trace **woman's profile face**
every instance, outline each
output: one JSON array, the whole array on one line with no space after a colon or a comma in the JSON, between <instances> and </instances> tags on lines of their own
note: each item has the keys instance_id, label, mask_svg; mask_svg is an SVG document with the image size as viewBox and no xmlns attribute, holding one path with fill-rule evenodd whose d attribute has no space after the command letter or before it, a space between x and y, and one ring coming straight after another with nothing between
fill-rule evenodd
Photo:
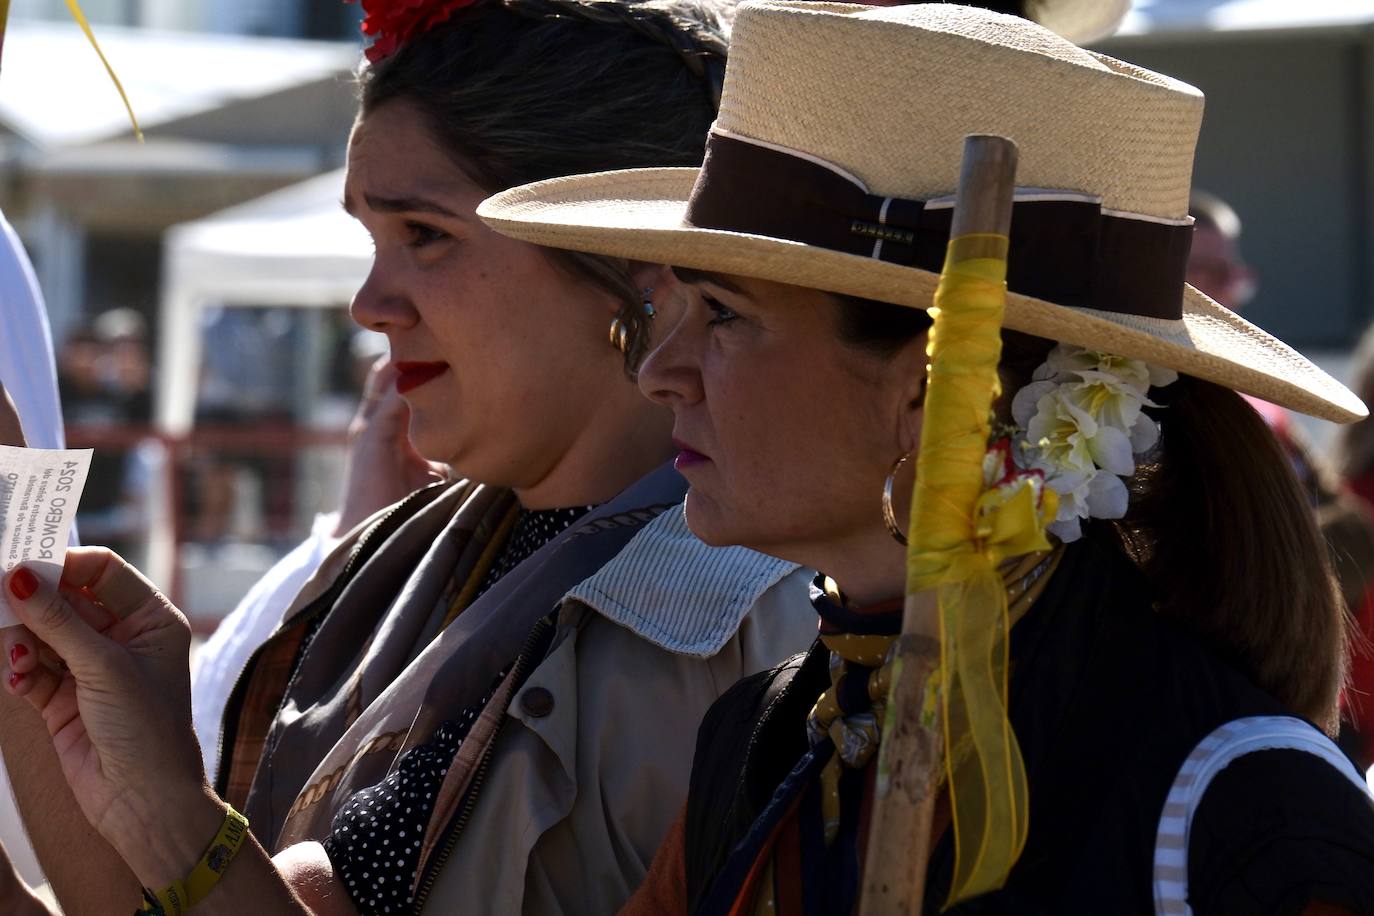
<instances>
[{"instance_id":1,"label":"woman's profile face","mask_svg":"<svg viewBox=\"0 0 1374 916\"><path fill-rule=\"evenodd\" d=\"M640 369L640 391L674 410L674 439L681 451L676 464L690 484L685 515L693 532L712 545L743 545L824 570L827 558L884 532L879 497L888 468L904 450L903 435L913 433L920 387L921 341L913 341L896 358L882 358L841 342L837 334L840 303L829 293L752 279L677 270L673 294L682 297L681 315Z\"/></svg>"},{"instance_id":2,"label":"woman's profile face","mask_svg":"<svg viewBox=\"0 0 1374 916\"><path fill-rule=\"evenodd\" d=\"M450 464L460 476L520 489L536 486L568 450L596 410L604 408L610 387L627 385L620 354L607 344L607 330L618 304L611 296L571 277L536 246L504 238L487 228L473 212L491 190L478 186L439 145L410 101L395 100L382 104L358 124L350 141L344 206L371 234L375 251L371 272L353 300L351 314L360 325L387 334L393 361L401 372L398 388L411 409L410 440L425 458Z\"/></svg>"}]
</instances>

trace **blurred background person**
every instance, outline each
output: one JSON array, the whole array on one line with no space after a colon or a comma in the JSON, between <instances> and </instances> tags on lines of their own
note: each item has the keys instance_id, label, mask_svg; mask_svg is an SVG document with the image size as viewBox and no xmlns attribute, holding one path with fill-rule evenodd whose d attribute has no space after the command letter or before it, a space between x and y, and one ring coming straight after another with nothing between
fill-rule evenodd
<instances>
[{"instance_id":1,"label":"blurred background person","mask_svg":"<svg viewBox=\"0 0 1374 916\"><path fill-rule=\"evenodd\" d=\"M209 345L203 351L196 423L225 428L257 426L290 427L295 420L291 394L296 388L295 372L304 343L302 327L285 309L219 308L207 313L204 334ZM194 522L188 536L194 541L214 544L239 534L235 529L235 507L247 508L254 528L265 528L268 538L285 537L294 471L289 457L215 447L195 451L193 483L188 495L193 501Z\"/></svg>"},{"instance_id":2,"label":"blurred background person","mask_svg":"<svg viewBox=\"0 0 1374 916\"><path fill-rule=\"evenodd\" d=\"M338 511L317 515L310 536L277 563L220 623L211 637L198 649L192 663L191 693L193 720L208 775L213 779L218 770L222 721L229 694L253 652L269 638L297 593L348 532L380 509L397 502L415 490L442 477L443 467L423 460L408 439L409 409L396 389L397 372L384 352L378 356L377 337L385 347L385 337L364 330L353 336L350 348L354 368L363 370L363 397L349 426L349 446Z\"/></svg>"},{"instance_id":3,"label":"blurred background person","mask_svg":"<svg viewBox=\"0 0 1374 916\"><path fill-rule=\"evenodd\" d=\"M1374 423L1366 420L1343 427L1336 440L1334 452L1334 463L1344 486L1369 506L1374 507ZM1352 367L1352 389L1359 395L1374 395L1374 326L1363 334L1356 351Z\"/></svg>"},{"instance_id":4,"label":"blurred background person","mask_svg":"<svg viewBox=\"0 0 1374 916\"><path fill-rule=\"evenodd\" d=\"M1353 642L1349 688L1344 703L1350 732L1343 743L1364 768L1374 767L1374 582L1368 582L1363 593L1349 603L1357 621L1359 638ZM1374 512L1374 423L1366 419L1340 429L1335 442L1334 464L1344 491L1360 502L1368 512ZM1352 389L1361 397L1374 397L1374 327L1363 335L1355 356L1352 371Z\"/></svg>"},{"instance_id":5,"label":"blurred background person","mask_svg":"<svg viewBox=\"0 0 1374 916\"><path fill-rule=\"evenodd\" d=\"M1370 655L1374 630L1374 504L1374 474L1356 475L1368 485L1362 501L1349 495L1360 492L1345 469L1354 463L1342 459L1339 475L1320 452L1313 449L1286 409L1247 395L1246 399L1265 420L1277 438L1313 508L1321 534L1326 542L1345 603L1355 619L1356 637L1352 642L1349 685L1342 695L1342 728L1339 743L1364 771L1374 764L1374 660ZM1258 290L1257 274L1244 260L1240 252L1241 220L1232 205L1205 190L1192 192L1189 211L1196 222L1186 281L1237 314ZM1338 441L1347 443L1363 429L1368 437L1369 419L1341 429ZM1354 386L1359 395L1374 395L1374 369L1367 369L1368 387Z\"/></svg>"},{"instance_id":6,"label":"blurred background person","mask_svg":"<svg viewBox=\"0 0 1374 916\"><path fill-rule=\"evenodd\" d=\"M1186 277L1186 281L1232 311L1239 313L1258 291L1254 272L1240 254L1241 221L1234 209L1219 197L1206 191L1195 190L1190 197L1190 214L1195 220L1194 233Z\"/></svg>"},{"instance_id":7,"label":"blurred background person","mask_svg":"<svg viewBox=\"0 0 1374 916\"><path fill-rule=\"evenodd\" d=\"M145 509L153 478L161 464L162 449L155 443L139 440L151 421L152 370L146 319L132 308L116 308L101 313L87 326L80 326L68 335L58 357L58 380L66 423L86 436L93 434L110 437L95 449L77 520L91 542L105 545L135 562L142 558L142 546L148 519Z\"/></svg>"}]
</instances>

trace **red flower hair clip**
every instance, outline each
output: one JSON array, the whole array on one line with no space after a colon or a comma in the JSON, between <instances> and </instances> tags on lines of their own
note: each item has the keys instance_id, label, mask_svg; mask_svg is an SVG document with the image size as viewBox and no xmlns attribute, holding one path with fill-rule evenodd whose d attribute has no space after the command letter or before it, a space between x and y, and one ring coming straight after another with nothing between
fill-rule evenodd
<instances>
[{"instance_id":1,"label":"red flower hair clip","mask_svg":"<svg viewBox=\"0 0 1374 916\"><path fill-rule=\"evenodd\" d=\"M362 32L373 39L365 51L368 60L375 64L390 56L413 37L427 32L451 18L456 11L474 4L478 0L360 0L365 16L362 26Z\"/></svg>"}]
</instances>

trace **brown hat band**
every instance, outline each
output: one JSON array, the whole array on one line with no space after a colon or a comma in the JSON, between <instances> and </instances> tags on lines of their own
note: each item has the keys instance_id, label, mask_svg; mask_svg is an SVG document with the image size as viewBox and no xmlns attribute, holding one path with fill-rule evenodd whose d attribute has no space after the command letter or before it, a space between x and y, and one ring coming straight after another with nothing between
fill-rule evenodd
<instances>
[{"instance_id":1,"label":"brown hat band","mask_svg":"<svg viewBox=\"0 0 1374 916\"><path fill-rule=\"evenodd\" d=\"M953 210L949 201L930 202L872 195L856 180L816 160L713 131L708 140L705 159L689 199L685 220L691 226L779 238L936 272L942 269ZM1181 320L1185 272L1193 233L1192 225L1160 222L1103 212L1099 202L1067 193L1021 191L1014 206L1008 266L1008 286L1012 291L1061 305L1162 319Z\"/></svg>"}]
</instances>

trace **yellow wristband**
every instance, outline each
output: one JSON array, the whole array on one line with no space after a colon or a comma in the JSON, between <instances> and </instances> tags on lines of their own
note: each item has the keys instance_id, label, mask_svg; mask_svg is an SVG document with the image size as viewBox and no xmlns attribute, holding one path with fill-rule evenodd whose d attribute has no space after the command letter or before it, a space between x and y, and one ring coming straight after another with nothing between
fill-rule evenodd
<instances>
[{"instance_id":1,"label":"yellow wristband","mask_svg":"<svg viewBox=\"0 0 1374 916\"><path fill-rule=\"evenodd\" d=\"M240 849L248 833L248 820L231 807L226 806L225 819L219 831L188 877L154 893L145 889L145 904L139 913L156 913L165 916L180 916L192 906L204 899L218 882Z\"/></svg>"}]
</instances>

